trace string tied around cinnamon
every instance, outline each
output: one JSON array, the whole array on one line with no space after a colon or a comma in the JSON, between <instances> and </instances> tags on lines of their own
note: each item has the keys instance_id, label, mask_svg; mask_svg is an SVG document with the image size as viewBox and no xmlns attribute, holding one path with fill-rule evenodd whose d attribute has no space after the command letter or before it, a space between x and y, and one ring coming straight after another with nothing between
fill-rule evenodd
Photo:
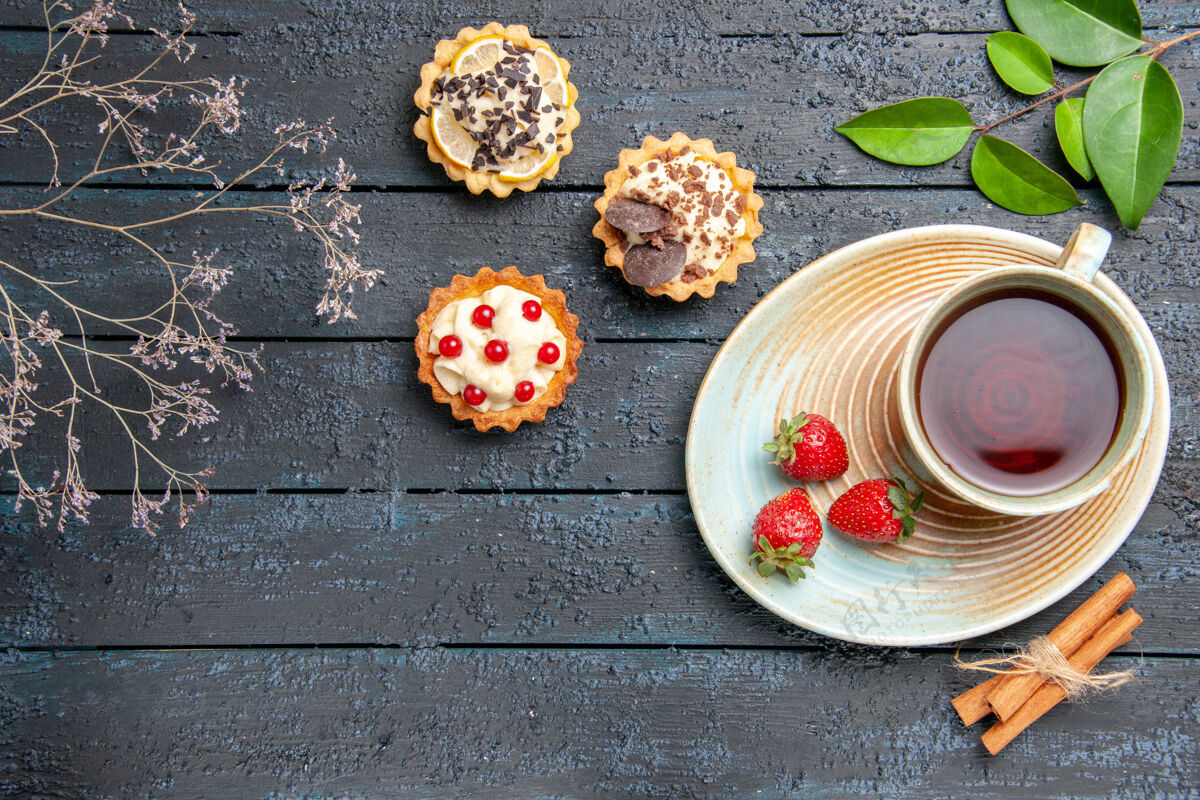
<instances>
[{"instance_id":1,"label":"string tied around cinnamon","mask_svg":"<svg viewBox=\"0 0 1200 800\"><path fill-rule=\"evenodd\" d=\"M965 661L955 655L953 664L961 670L973 670L996 674L1037 674L1045 680L1061 687L1068 700L1074 700L1090 690L1109 690L1131 682L1135 676L1131 670L1127 670L1098 674L1082 672L1073 666L1049 637L1039 636L1030 641L1029 645L1008 656Z\"/></svg>"}]
</instances>

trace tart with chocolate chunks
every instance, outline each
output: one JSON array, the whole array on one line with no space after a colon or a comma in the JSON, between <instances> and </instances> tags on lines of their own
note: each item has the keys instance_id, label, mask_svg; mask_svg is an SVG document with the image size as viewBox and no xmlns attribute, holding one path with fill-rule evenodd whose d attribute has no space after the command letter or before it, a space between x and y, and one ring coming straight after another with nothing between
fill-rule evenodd
<instances>
[{"instance_id":1,"label":"tart with chocolate chunks","mask_svg":"<svg viewBox=\"0 0 1200 800\"><path fill-rule=\"evenodd\" d=\"M498 272L486 267L470 278L457 274L449 286L432 289L427 309L417 317L418 331L414 346L419 361L418 378L431 387L435 401L450 405L454 418L471 421L480 432L497 426L513 432L522 422L542 422L549 408L562 404L567 386L576 381L582 342L577 333L579 319L567 310L564 293L547 287L542 275L524 276L512 265Z\"/></svg>"},{"instance_id":2,"label":"tart with chocolate chunks","mask_svg":"<svg viewBox=\"0 0 1200 800\"><path fill-rule=\"evenodd\" d=\"M621 150L618 167L605 175L605 193L594 203L601 216L592 233L606 244L605 264L619 268L627 282L644 288L651 296L666 295L679 302L695 294L711 298L718 283L736 281L739 266L755 259L752 241L763 232L757 215L764 202L753 190L754 172L737 167L733 152L717 153L710 139L693 140L677 132L668 141L647 136L639 150Z\"/></svg>"},{"instance_id":3,"label":"tart with chocolate chunks","mask_svg":"<svg viewBox=\"0 0 1200 800\"><path fill-rule=\"evenodd\" d=\"M463 28L454 39L439 41L433 60L421 68L421 85L413 97L420 113L413 132L426 143L429 160L442 165L450 179L463 182L474 195L487 191L505 198L514 190L532 191L542 179L553 179L563 158L573 150L572 132L581 119L575 107L578 91L568 79L570 65L541 40L532 38L524 25L503 26L493 21L481 29Z\"/></svg>"}]
</instances>

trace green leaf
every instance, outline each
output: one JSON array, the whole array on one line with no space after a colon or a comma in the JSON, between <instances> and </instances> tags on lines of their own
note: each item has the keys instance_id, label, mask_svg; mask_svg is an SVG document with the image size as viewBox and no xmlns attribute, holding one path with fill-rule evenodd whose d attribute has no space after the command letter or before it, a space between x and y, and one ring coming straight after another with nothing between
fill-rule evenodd
<instances>
[{"instance_id":1,"label":"green leaf","mask_svg":"<svg viewBox=\"0 0 1200 800\"><path fill-rule=\"evenodd\" d=\"M835 128L869 154L890 162L909 165L927 165L939 163L952 157L962 149L975 128L963 104L950 98L924 97L905 101L866 112Z\"/></svg>"},{"instance_id":2,"label":"green leaf","mask_svg":"<svg viewBox=\"0 0 1200 800\"><path fill-rule=\"evenodd\" d=\"M793 564L786 567L785 572L788 578L795 582L806 577L802 568L799 565Z\"/></svg>"},{"instance_id":3,"label":"green leaf","mask_svg":"<svg viewBox=\"0 0 1200 800\"><path fill-rule=\"evenodd\" d=\"M1096 66L1108 63L1132 52L1143 44L1141 18L1135 0L1007 0L1008 11L1018 29L1044 46L1052 58L1064 64L1076 66Z\"/></svg>"},{"instance_id":4,"label":"green leaf","mask_svg":"<svg viewBox=\"0 0 1200 800\"><path fill-rule=\"evenodd\" d=\"M757 565L757 570L762 577L771 577L776 571L776 564L766 561L762 561Z\"/></svg>"},{"instance_id":5,"label":"green leaf","mask_svg":"<svg viewBox=\"0 0 1200 800\"><path fill-rule=\"evenodd\" d=\"M895 509L904 509L907 505L907 498L904 490L893 485L888 487L886 494L889 501Z\"/></svg>"},{"instance_id":6,"label":"green leaf","mask_svg":"<svg viewBox=\"0 0 1200 800\"><path fill-rule=\"evenodd\" d=\"M1095 174L1085 149L1083 134L1083 115L1085 102L1084 98L1070 98L1056 106L1054 114L1056 135L1062 150L1072 168L1085 180L1091 180Z\"/></svg>"},{"instance_id":7,"label":"green leaf","mask_svg":"<svg viewBox=\"0 0 1200 800\"><path fill-rule=\"evenodd\" d=\"M1049 55L1037 42L1021 34L1009 31L990 34L986 41L986 49L988 58L1001 80L1013 89L1027 95L1038 95L1054 87L1053 69Z\"/></svg>"},{"instance_id":8,"label":"green leaf","mask_svg":"<svg viewBox=\"0 0 1200 800\"><path fill-rule=\"evenodd\" d=\"M1068 182L1024 150L1001 139L986 135L981 137L975 148L971 162L971 173L976 184L987 197L999 205L1017 213L1035 215L1058 213L1080 204L1081 200Z\"/></svg>"},{"instance_id":9,"label":"green leaf","mask_svg":"<svg viewBox=\"0 0 1200 800\"><path fill-rule=\"evenodd\" d=\"M1135 56L1120 60L1101 71L1089 88L1083 113L1083 132L1087 153L1104 189L1112 201L1123 224L1135 230L1165 182L1175 164L1182 137L1183 111L1179 92L1169 72L1149 56Z\"/></svg>"}]
</instances>

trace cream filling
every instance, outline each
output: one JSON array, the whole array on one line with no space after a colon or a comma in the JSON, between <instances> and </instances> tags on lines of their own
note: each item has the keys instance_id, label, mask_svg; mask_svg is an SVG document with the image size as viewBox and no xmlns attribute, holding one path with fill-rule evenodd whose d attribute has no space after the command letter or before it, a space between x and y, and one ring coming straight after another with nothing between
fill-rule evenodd
<instances>
[{"instance_id":1,"label":"cream filling","mask_svg":"<svg viewBox=\"0 0 1200 800\"><path fill-rule=\"evenodd\" d=\"M522 404L514 398L516 384L528 380L534 384L534 400L544 394L551 379L565 364L567 343L552 317L544 311L538 320L530 321L523 316L522 305L529 300L540 301L535 295L501 284L478 296L452 301L436 317L431 329L429 347L433 354L439 353L440 339L452 333L463 343L462 353L454 358L437 356L433 368L436 379L450 394L459 394L469 384L483 390L488 398L477 409L483 411L500 411ZM484 353L486 345L493 339L506 341L509 351L507 359L499 363L489 362ZM491 328L481 328L473 323L474 310L485 303L496 312ZM558 345L559 357L554 364L543 364L537 358L538 351L546 341Z\"/></svg>"},{"instance_id":2,"label":"cream filling","mask_svg":"<svg viewBox=\"0 0 1200 800\"><path fill-rule=\"evenodd\" d=\"M732 251L734 241L746 232L745 221L735 207L739 194L733 187L730 177L720 165L698 157L696 153L690 151L673 155L665 161L653 159L640 166L620 187L619 194L632 199L653 204L668 210L672 214L675 231L661 238L682 242L687 248L686 265L707 274L717 270ZM631 246L645 243L647 234L625 233ZM711 204L703 201L706 196L712 199Z\"/></svg>"},{"instance_id":3,"label":"cream filling","mask_svg":"<svg viewBox=\"0 0 1200 800\"><path fill-rule=\"evenodd\" d=\"M497 172L523 158L557 151L558 132L565 121L566 112L563 107L550 101L541 87L547 77L540 71L532 50L512 46L516 54L507 53L497 65L472 73L457 75L446 67L436 85L432 101L451 113L459 126L475 140L478 146L472 168L481 171Z\"/></svg>"}]
</instances>

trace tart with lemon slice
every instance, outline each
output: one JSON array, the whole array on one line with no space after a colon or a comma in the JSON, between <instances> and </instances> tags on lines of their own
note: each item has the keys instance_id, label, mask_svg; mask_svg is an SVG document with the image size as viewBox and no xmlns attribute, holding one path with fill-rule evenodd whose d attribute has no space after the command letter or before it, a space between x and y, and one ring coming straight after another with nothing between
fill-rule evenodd
<instances>
[{"instance_id":1,"label":"tart with lemon slice","mask_svg":"<svg viewBox=\"0 0 1200 800\"><path fill-rule=\"evenodd\" d=\"M432 289L428 307L417 319L419 331L414 346L419 361L418 378L431 387L435 401L449 404L455 419L471 421L480 432L497 426L513 432L522 422L542 422L549 408L562 404L567 386L577 380L577 361L583 345L577 334L578 318L567 310L564 293L548 288L541 275L525 277L513 266L497 272L484 267L472 278L456 275L449 286Z\"/></svg>"},{"instance_id":2,"label":"tart with lemon slice","mask_svg":"<svg viewBox=\"0 0 1200 800\"><path fill-rule=\"evenodd\" d=\"M737 166L733 152L718 153L709 139L694 140L677 132L667 141L647 136L640 148L621 150L618 167L605 175L605 192L594 204L601 216L592 233L606 244L605 264L619 268L628 283L643 287L651 296L666 295L679 302L695 294L711 298L719 282L736 282L739 266L756 259L752 241L763 232L757 215L764 202L753 190L755 173Z\"/></svg>"},{"instance_id":3,"label":"tart with lemon slice","mask_svg":"<svg viewBox=\"0 0 1200 800\"><path fill-rule=\"evenodd\" d=\"M571 133L581 119L575 107L578 92L568 79L570 65L554 53L545 42L532 38L524 25L503 26L493 21L481 29L463 28L453 40L441 40L436 47L434 60L421 68L421 85L413 97L421 113L413 130L426 143L429 159L443 166L450 179L464 181L472 194L487 191L504 198L515 189L529 191L557 174L560 162L573 148Z\"/></svg>"}]
</instances>

